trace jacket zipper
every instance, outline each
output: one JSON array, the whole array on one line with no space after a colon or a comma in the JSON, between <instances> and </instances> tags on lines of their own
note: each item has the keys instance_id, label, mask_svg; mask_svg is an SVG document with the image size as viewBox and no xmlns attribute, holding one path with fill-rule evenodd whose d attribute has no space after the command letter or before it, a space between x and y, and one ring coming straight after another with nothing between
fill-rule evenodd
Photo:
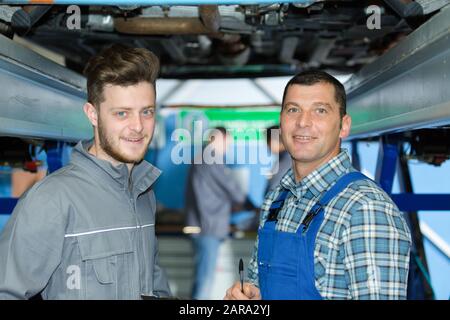
<instances>
[{"instance_id":1,"label":"jacket zipper","mask_svg":"<svg viewBox=\"0 0 450 320\"><path fill-rule=\"evenodd\" d=\"M143 270L142 264L141 253L142 250L141 245L142 231L141 233L140 223L136 210L136 204L134 200L133 192L132 177L132 169L129 174L128 183L128 189L130 204L131 205L133 214L135 218L137 230L137 253L138 265L138 276L139 282L138 286L139 294L143 293L142 287L143 283L141 275L141 270Z\"/></svg>"}]
</instances>

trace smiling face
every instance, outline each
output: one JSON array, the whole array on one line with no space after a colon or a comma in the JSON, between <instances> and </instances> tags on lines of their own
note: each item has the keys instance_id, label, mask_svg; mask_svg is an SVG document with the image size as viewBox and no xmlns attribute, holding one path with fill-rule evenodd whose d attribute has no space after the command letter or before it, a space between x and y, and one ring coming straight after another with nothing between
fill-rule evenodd
<instances>
[{"instance_id":1,"label":"smiling face","mask_svg":"<svg viewBox=\"0 0 450 320\"><path fill-rule=\"evenodd\" d=\"M346 114L341 120L338 103L335 99L335 94L333 85L324 82L320 82L309 86L296 84L289 86L284 100L284 104L280 116L280 124L281 136L284 144L294 161L296 180L298 181L317 168L339 154L340 150L340 139L347 137L350 131L351 121L350 117Z\"/></svg>"},{"instance_id":2,"label":"smiling face","mask_svg":"<svg viewBox=\"0 0 450 320\"><path fill-rule=\"evenodd\" d=\"M147 151L153 135L155 124L155 93L153 85L148 82L141 82L135 85L128 86L106 85L103 91L104 100L100 105L98 109L91 104L87 102L84 108L86 114L94 127L94 131L95 139L94 144L90 151L99 158L110 162L114 165L125 163L131 166L135 163L140 162Z\"/></svg>"}]
</instances>

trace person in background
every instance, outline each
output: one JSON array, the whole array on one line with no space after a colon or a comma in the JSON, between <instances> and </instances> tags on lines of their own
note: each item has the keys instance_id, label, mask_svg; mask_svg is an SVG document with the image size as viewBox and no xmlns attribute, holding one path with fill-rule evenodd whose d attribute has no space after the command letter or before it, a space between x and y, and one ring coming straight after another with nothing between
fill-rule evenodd
<instances>
[{"instance_id":1,"label":"person in background","mask_svg":"<svg viewBox=\"0 0 450 320\"><path fill-rule=\"evenodd\" d=\"M219 160L212 163L203 159L194 162L189 171L186 189L186 224L191 233L195 257L195 268L194 281L191 298L204 300L210 297L220 244L228 237L230 230L230 220L233 205L240 205L253 210L253 206L246 196L233 174L231 169L225 165L225 153L231 139L224 127L217 127L211 131L209 143L206 147L214 153L214 158Z\"/></svg>"},{"instance_id":2,"label":"person in background","mask_svg":"<svg viewBox=\"0 0 450 320\"><path fill-rule=\"evenodd\" d=\"M80 141L73 150L70 163L37 183L21 197L0 237L0 299L30 299L39 294L45 299L140 299L148 297L167 297L171 295L166 275L159 265L158 248L155 236L155 198L152 186L161 172L143 159L152 139L155 125L155 83L159 68L158 58L148 50L114 45L91 58L86 68L88 99L83 110L93 127L94 139Z\"/></svg>"},{"instance_id":3,"label":"person in background","mask_svg":"<svg viewBox=\"0 0 450 320\"><path fill-rule=\"evenodd\" d=\"M346 98L344 86L336 79L323 71L305 71L294 76L287 84L285 88L280 116L280 127L282 140L293 161L293 167L286 173L277 187L267 195L262 210L259 230L252 259L248 269L248 278L241 291L241 284L237 282L227 290L225 299L406 299L411 237L404 217L392 200L378 185L353 168L347 152L341 148L341 140L350 134L351 118L346 112Z\"/></svg>"},{"instance_id":4,"label":"person in background","mask_svg":"<svg viewBox=\"0 0 450 320\"><path fill-rule=\"evenodd\" d=\"M292 160L289 154L283 144L280 135L279 126L273 126L266 129L266 138L267 144L272 154L274 154L277 158L272 170L272 174L269 178L266 193L272 190L278 186L282 178L292 165Z\"/></svg>"},{"instance_id":5,"label":"person in background","mask_svg":"<svg viewBox=\"0 0 450 320\"><path fill-rule=\"evenodd\" d=\"M25 170L21 168L16 168L12 169L11 176L11 197L18 198L36 183L43 179L47 175L47 171L46 154L44 150L37 147L35 152L36 156L33 163L37 163L37 165L34 172L29 170Z\"/></svg>"}]
</instances>

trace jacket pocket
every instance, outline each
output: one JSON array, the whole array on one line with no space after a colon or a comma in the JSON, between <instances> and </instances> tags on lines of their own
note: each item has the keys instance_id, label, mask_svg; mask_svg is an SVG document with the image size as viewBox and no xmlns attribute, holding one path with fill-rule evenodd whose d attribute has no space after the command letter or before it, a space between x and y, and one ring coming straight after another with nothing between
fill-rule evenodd
<instances>
[{"instance_id":1,"label":"jacket pocket","mask_svg":"<svg viewBox=\"0 0 450 320\"><path fill-rule=\"evenodd\" d=\"M112 257L109 257L97 259L92 260L93 268L96 276L100 284L111 284L115 282L115 275L114 268L116 263L115 258L115 256L110 256Z\"/></svg>"},{"instance_id":2,"label":"jacket pocket","mask_svg":"<svg viewBox=\"0 0 450 320\"><path fill-rule=\"evenodd\" d=\"M127 297L131 294L131 289L130 285L131 281L130 276L135 270L133 270L133 254L134 250L130 236L125 230L118 230L84 235L77 237L82 263L82 287L84 287L84 296L88 299L123 299Z\"/></svg>"}]
</instances>

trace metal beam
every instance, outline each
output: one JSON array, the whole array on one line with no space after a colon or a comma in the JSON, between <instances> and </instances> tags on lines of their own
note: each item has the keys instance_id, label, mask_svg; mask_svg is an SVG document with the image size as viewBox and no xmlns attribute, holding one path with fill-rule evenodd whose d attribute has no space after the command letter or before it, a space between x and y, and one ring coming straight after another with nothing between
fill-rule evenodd
<instances>
[{"instance_id":1,"label":"metal beam","mask_svg":"<svg viewBox=\"0 0 450 320\"><path fill-rule=\"evenodd\" d=\"M18 198L0 198L0 214L11 214L17 204Z\"/></svg>"},{"instance_id":2,"label":"metal beam","mask_svg":"<svg viewBox=\"0 0 450 320\"><path fill-rule=\"evenodd\" d=\"M277 97L272 94L261 84L259 79L249 79L250 81L254 86L257 89L271 102L268 102L275 105L279 105L281 104L281 100L280 102Z\"/></svg>"},{"instance_id":3,"label":"metal beam","mask_svg":"<svg viewBox=\"0 0 450 320\"><path fill-rule=\"evenodd\" d=\"M423 235L420 226L418 211L423 203L419 202L419 206L405 213L404 217L408 224L411 232L412 239L410 265L410 270L408 276L408 280L407 299L434 299L434 294L432 286L429 282L429 271L426 254L423 241ZM401 193L408 193L410 194L414 192L407 158L403 146L399 150L399 157L398 174L399 188ZM410 208L405 208L401 202L402 200L398 199L394 202L399 206L403 207L399 210L406 211ZM420 196L413 199L417 201L421 197ZM424 204L428 204L426 201Z\"/></svg>"},{"instance_id":4,"label":"metal beam","mask_svg":"<svg viewBox=\"0 0 450 320\"><path fill-rule=\"evenodd\" d=\"M379 151L375 176L375 180L389 195L392 191L393 186L398 159L398 147L397 143L388 142L386 138L382 137L379 144Z\"/></svg>"},{"instance_id":5,"label":"metal beam","mask_svg":"<svg viewBox=\"0 0 450 320\"><path fill-rule=\"evenodd\" d=\"M60 5L58 4L67 5L112 5L116 6L137 5L200 5L206 4L217 5L240 5L269 4L273 4L274 0L221 0L217 1L211 0L0 0L0 4L12 4L16 5L19 4L23 5L30 4L51 4ZM303 3L307 4L312 2L309 0L287 0L282 3Z\"/></svg>"},{"instance_id":6,"label":"metal beam","mask_svg":"<svg viewBox=\"0 0 450 320\"><path fill-rule=\"evenodd\" d=\"M162 97L158 98L157 99L157 104L163 106L165 106L167 101L170 99L179 92L180 92L183 87L186 86L187 82L186 80L177 80L177 84L176 82Z\"/></svg>"},{"instance_id":7,"label":"metal beam","mask_svg":"<svg viewBox=\"0 0 450 320\"><path fill-rule=\"evenodd\" d=\"M360 157L358 149L358 142L357 140L353 140L352 142L351 140L352 151L351 155L352 159L352 164L355 169L359 171L361 171L361 164Z\"/></svg>"},{"instance_id":8,"label":"metal beam","mask_svg":"<svg viewBox=\"0 0 450 320\"><path fill-rule=\"evenodd\" d=\"M65 143L60 142L58 141L54 141L56 142L48 143L47 146L47 158L48 172L49 174L54 172L61 168L63 165L63 154L65 146Z\"/></svg>"},{"instance_id":9,"label":"metal beam","mask_svg":"<svg viewBox=\"0 0 450 320\"><path fill-rule=\"evenodd\" d=\"M420 226L420 227L425 237L448 259L450 259L450 248L449 244L447 244L445 240L441 238L438 234L425 223L421 221Z\"/></svg>"},{"instance_id":10,"label":"metal beam","mask_svg":"<svg viewBox=\"0 0 450 320\"><path fill-rule=\"evenodd\" d=\"M425 14L425 15L438 10L445 6L449 4L450 2L449 0L416 0L415 2L419 3L421 6L423 10L423 14Z\"/></svg>"},{"instance_id":11,"label":"metal beam","mask_svg":"<svg viewBox=\"0 0 450 320\"><path fill-rule=\"evenodd\" d=\"M400 194L392 194L390 195L393 200L401 211L406 211L406 212L426 210L427 211L446 211L450 210L450 194L423 194L405 193Z\"/></svg>"},{"instance_id":12,"label":"metal beam","mask_svg":"<svg viewBox=\"0 0 450 320\"><path fill-rule=\"evenodd\" d=\"M348 105L347 109L353 120L352 130L350 139L361 137L378 136L379 134L450 124L450 91L448 85L450 78L450 7L446 7L402 41L372 63L364 67L345 84L348 95Z\"/></svg>"},{"instance_id":13,"label":"metal beam","mask_svg":"<svg viewBox=\"0 0 450 320\"><path fill-rule=\"evenodd\" d=\"M86 98L85 79L77 73L73 72L62 66L51 61L5 37L0 35L0 85L2 92L0 96L0 135L7 136L26 137L67 141L75 141L92 136L92 127L83 112L82 107Z\"/></svg>"}]
</instances>

